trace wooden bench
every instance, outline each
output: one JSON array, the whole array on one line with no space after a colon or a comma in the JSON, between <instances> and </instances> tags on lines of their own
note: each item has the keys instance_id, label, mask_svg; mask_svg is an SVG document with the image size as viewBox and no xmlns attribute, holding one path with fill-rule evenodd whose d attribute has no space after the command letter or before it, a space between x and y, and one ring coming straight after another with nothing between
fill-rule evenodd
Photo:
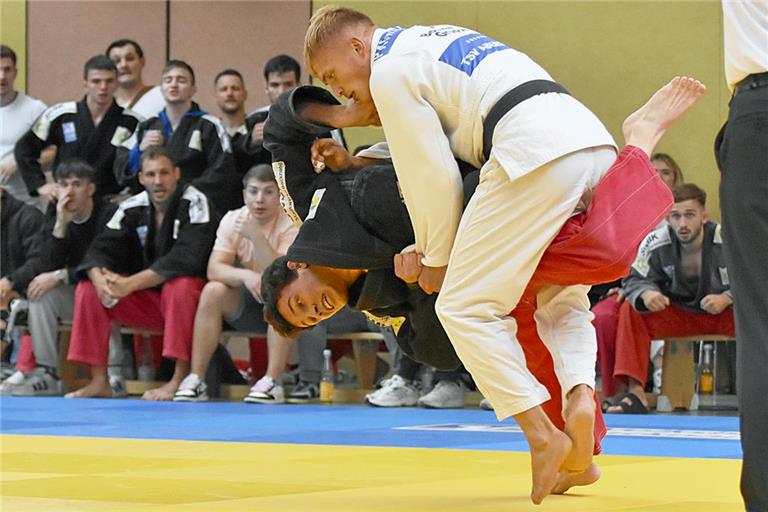
<instances>
[{"instance_id":1,"label":"wooden bench","mask_svg":"<svg viewBox=\"0 0 768 512\"><path fill-rule=\"evenodd\" d=\"M660 412L670 412L676 409L699 410L699 396L696 392L696 383L698 376L695 365L693 355L694 346L692 342L717 341L735 341L731 336L716 334L702 334L697 335L667 339L664 347L661 392L657 398L656 405L656 410Z\"/></svg>"},{"instance_id":2,"label":"wooden bench","mask_svg":"<svg viewBox=\"0 0 768 512\"><path fill-rule=\"evenodd\" d=\"M350 332L329 335L329 340L342 340L351 342L359 388L368 389L373 387L375 376L377 358L380 347L384 340L383 334L379 332ZM70 322L62 322L59 327L60 341L60 376L67 389L76 389L79 383L75 366L66 359L72 326ZM266 338L266 333L226 330L221 333L220 343L234 337L253 338ZM120 327L121 334L148 336L162 336L162 332L124 326ZM130 394L136 394L149 388L146 384L140 381L127 381L126 386Z\"/></svg>"}]
</instances>

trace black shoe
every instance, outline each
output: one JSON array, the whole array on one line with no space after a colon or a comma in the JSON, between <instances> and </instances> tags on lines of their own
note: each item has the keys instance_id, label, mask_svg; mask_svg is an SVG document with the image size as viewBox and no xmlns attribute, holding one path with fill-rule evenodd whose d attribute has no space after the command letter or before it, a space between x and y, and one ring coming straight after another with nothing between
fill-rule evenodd
<instances>
[{"instance_id":1,"label":"black shoe","mask_svg":"<svg viewBox=\"0 0 768 512\"><path fill-rule=\"evenodd\" d=\"M319 388L318 384L310 383L301 380L290 392L286 394L285 399L286 403L306 403L317 400L319 397Z\"/></svg>"}]
</instances>

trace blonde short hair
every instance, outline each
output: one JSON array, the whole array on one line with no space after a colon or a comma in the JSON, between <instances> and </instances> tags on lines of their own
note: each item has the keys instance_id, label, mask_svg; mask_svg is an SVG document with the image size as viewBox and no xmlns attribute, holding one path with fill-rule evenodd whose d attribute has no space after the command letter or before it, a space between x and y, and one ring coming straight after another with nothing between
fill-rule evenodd
<instances>
[{"instance_id":1,"label":"blonde short hair","mask_svg":"<svg viewBox=\"0 0 768 512\"><path fill-rule=\"evenodd\" d=\"M357 25L374 26L373 22L368 16L361 12L350 8L333 5L329 5L321 8L312 16L305 36L303 53L305 64L311 72L311 59L331 37L339 34L344 28Z\"/></svg>"}]
</instances>

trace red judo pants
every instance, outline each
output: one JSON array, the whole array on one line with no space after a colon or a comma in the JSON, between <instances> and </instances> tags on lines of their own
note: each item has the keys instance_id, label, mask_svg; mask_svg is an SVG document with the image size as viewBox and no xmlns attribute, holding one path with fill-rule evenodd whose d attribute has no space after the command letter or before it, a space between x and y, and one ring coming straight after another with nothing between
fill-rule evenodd
<instances>
[{"instance_id":1,"label":"red judo pants","mask_svg":"<svg viewBox=\"0 0 768 512\"><path fill-rule=\"evenodd\" d=\"M153 290L141 290L124 297L111 309L105 308L102 304L92 283L88 280L80 282L76 287L73 323L68 354L68 360L95 366L107 366L109 353L109 339L112 323L138 328L163 332L163 356L170 359L190 360L194 320L200 294L205 282L203 279L186 276L171 279L163 283L160 292Z\"/></svg>"},{"instance_id":2,"label":"red judo pants","mask_svg":"<svg viewBox=\"0 0 768 512\"><path fill-rule=\"evenodd\" d=\"M628 274L640 243L666 215L673 203L671 192L658 176L647 155L637 147L627 146L622 150L617 159L598 184L586 212L570 218L545 252L518 306L511 313L518 325L518 338L524 351L528 369L549 391L552 398L541 406L557 428L563 429L561 391L555 372L551 355L539 336L533 314L536 309L536 293L545 285L567 286L580 284L593 285L614 281ZM595 422L595 455L601 452L600 442L607 432L599 403L595 396L596 417Z\"/></svg>"}]
</instances>

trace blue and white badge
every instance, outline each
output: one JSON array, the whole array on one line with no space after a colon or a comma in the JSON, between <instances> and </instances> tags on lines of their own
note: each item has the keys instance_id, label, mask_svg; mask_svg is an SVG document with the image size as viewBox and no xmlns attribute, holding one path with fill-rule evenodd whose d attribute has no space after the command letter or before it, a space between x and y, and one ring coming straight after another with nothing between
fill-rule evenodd
<instances>
[{"instance_id":1,"label":"blue and white badge","mask_svg":"<svg viewBox=\"0 0 768 512\"><path fill-rule=\"evenodd\" d=\"M146 244L146 241L148 233L148 226L146 225L141 225L136 228L136 232L138 236L140 243L143 248Z\"/></svg>"},{"instance_id":2,"label":"blue and white badge","mask_svg":"<svg viewBox=\"0 0 768 512\"><path fill-rule=\"evenodd\" d=\"M471 33L460 37L453 41L444 51L439 60L471 76L479 64L489 55L496 52L508 49L503 43L496 41L489 37L478 33Z\"/></svg>"},{"instance_id":3,"label":"blue and white badge","mask_svg":"<svg viewBox=\"0 0 768 512\"><path fill-rule=\"evenodd\" d=\"M62 128L64 140L65 143L71 143L77 141L77 137L76 128L74 122L66 122L62 124Z\"/></svg>"}]
</instances>

